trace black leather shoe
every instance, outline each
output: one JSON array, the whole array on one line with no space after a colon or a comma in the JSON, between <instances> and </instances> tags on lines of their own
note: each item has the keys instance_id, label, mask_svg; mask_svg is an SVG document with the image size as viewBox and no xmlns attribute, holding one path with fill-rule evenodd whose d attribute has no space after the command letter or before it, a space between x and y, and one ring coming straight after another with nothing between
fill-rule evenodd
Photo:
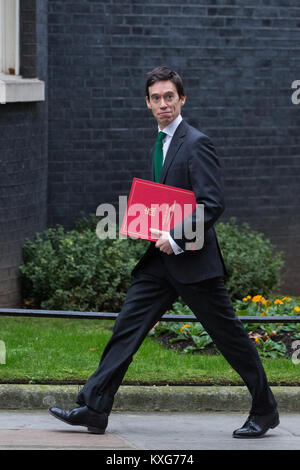
<instances>
[{"instance_id":1,"label":"black leather shoe","mask_svg":"<svg viewBox=\"0 0 300 470\"><path fill-rule=\"evenodd\" d=\"M86 426L89 432L96 434L104 434L108 423L108 415L105 413L98 413L92 410L86 406L82 406L68 411L53 407L49 409L50 413L57 418L71 425L82 426Z\"/></svg>"},{"instance_id":2,"label":"black leather shoe","mask_svg":"<svg viewBox=\"0 0 300 470\"><path fill-rule=\"evenodd\" d=\"M242 427L238 429L233 432L233 437L238 438L247 438L260 437L264 435L270 428L274 428L279 425L280 421L279 420L279 415L277 409L272 412L268 414L264 415L258 415L250 414L248 418Z\"/></svg>"}]
</instances>

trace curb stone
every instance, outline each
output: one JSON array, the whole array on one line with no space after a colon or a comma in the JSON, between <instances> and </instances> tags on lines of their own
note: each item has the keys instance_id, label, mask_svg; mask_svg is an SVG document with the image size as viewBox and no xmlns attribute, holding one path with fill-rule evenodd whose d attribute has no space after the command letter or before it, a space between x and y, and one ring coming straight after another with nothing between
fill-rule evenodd
<instances>
[{"instance_id":1,"label":"curb stone","mask_svg":"<svg viewBox=\"0 0 300 470\"><path fill-rule=\"evenodd\" d=\"M160 412L177 411L181 412L226 411L249 411L251 404L251 396L245 386L135 386L121 385L115 397L113 411L152 412ZM49 385L27 384L0 384L0 409L4 410L11 409L47 409L52 406L68 409L76 407L76 397L81 386L75 385ZM279 412L300 412L300 387L288 386L273 386L272 390L278 403Z\"/></svg>"}]
</instances>

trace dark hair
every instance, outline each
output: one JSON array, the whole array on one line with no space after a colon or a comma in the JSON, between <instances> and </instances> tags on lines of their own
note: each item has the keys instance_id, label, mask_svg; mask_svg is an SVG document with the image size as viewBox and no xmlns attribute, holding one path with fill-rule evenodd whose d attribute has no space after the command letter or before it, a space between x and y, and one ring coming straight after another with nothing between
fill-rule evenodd
<instances>
[{"instance_id":1,"label":"dark hair","mask_svg":"<svg viewBox=\"0 0 300 470\"><path fill-rule=\"evenodd\" d=\"M152 72L147 73L146 92L147 97L149 98L149 93L148 88L158 81L169 81L173 82L176 87L178 94L180 98L185 96L182 79L176 71L166 66L160 66L150 71Z\"/></svg>"}]
</instances>

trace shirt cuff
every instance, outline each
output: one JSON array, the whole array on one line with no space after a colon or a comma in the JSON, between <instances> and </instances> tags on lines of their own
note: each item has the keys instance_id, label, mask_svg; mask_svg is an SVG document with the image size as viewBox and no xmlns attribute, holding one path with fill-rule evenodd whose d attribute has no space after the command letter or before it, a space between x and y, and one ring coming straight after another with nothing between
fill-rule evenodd
<instances>
[{"instance_id":1,"label":"shirt cuff","mask_svg":"<svg viewBox=\"0 0 300 470\"><path fill-rule=\"evenodd\" d=\"M174 253L176 255L180 254L184 252L184 250L179 247L173 239L170 234L169 232L168 234L168 238Z\"/></svg>"}]
</instances>

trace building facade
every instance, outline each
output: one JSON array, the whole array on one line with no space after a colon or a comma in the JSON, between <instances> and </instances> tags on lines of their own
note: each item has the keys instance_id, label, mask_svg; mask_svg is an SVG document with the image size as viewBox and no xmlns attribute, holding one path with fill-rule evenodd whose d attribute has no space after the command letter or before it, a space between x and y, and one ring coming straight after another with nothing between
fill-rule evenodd
<instances>
[{"instance_id":1,"label":"building facade","mask_svg":"<svg viewBox=\"0 0 300 470\"><path fill-rule=\"evenodd\" d=\"M47 224L48 139L48 102L45 89L47 78L47 5L40 2L21 0L0 0L0 46L1 50L0 89L0 303L1 307L12 307L19 306L21 302L21 288L19 280L19 266L22 262L22 247L26 238L32 238L36 232L44 230Z\"/></svg>"}]
</instances>

